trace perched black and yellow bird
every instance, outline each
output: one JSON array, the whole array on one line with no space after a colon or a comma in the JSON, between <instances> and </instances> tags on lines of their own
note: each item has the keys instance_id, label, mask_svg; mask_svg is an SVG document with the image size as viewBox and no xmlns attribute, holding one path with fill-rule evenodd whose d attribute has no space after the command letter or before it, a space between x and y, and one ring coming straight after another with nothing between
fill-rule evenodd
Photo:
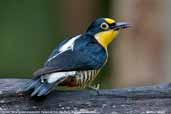
<instances>
[{"instance_id":1,"label":"perched black and yellow bird","mask_svg":"<svg viewBox=\"0 0 171 114\"><path fill-rule=\"evenodd\" d=\"M31 96L45 96L56 86L78 87L90 87L91 82L95 79L98 74L107 61L108 55L107 49L108 45L112 42L113 39L115 39L121 29L128 28L129 26L130 25L124 22L116 22L115 20L108 18L99 18L90 25L85 33L74 37L70 39L66 40L61 43L55 48L42 68L36 71L33 78L27 85L27 86L24 91L32 91Z\"/></svg>"}]
</instances>

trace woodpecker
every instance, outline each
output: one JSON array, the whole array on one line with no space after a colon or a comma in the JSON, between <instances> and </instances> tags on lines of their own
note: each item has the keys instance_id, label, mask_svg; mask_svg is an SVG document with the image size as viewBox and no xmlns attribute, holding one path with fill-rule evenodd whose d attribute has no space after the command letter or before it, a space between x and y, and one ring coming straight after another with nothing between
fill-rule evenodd
<instances>
[{"instance_id":1,"label":"woodpecker","mask_svg":"<svg viewBox=\"0 0 171 114\"><path fill-rule=\"evenodd\" d=\"M100 18L96 20L90 25L85 33L81 34L69 39L67 39L60 43L52 52L42 68L38 69L37 71L33 73L33 77L31 81L28 83L24 89L24 91L31 91L31 96L45 96L49 94L56 86L77 87L81 87L83 88L87 87L91 87L91 84L106 63L107 62L108 54L107 48L110 43L115 39L121 29L124 29L130 27L129 23L123 22L117 22L113 19L109 18Z\"/></svg>"}]
</instances>

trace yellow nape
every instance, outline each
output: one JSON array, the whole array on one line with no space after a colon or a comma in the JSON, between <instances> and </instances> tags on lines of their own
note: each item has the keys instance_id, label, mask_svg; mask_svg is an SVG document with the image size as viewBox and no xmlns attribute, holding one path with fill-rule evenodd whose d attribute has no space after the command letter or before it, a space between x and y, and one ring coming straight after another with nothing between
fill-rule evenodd
<instances>
[{"instance_id":1,"label":"yellow nape","mask_svg":"<svg viewBox=\"0 0 171 114\"><path fill-rule=\"evenodd\" d=\"M108 18L103 19L109 24L115 23L116 21L112 19Z\"/></svg>"},{"instance_id":2,"label":"yellow nape","mask_svg":"<svg viewBox=\"0 0 171 114\"><path fill-rule=\"evenodd\" d=\"M115 39L119 32L118 31L110 30L108 31L106 31L100 32L96 34L95 33L95 38L98 42L98 43L104 47L104 48L108 48L106 47Z\"/></svg>"}]
</instances>

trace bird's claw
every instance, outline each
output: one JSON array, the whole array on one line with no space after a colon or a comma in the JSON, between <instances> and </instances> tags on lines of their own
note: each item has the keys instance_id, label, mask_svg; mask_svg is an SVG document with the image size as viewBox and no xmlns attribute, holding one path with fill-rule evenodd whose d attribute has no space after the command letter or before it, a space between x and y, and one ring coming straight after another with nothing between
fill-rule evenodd
<instances>
[{"instance_id":1,"label":"bird's claw","mask_svg":"<svg viewBox=\"0 0 171 114\"><path fill-rule=\"evenodd\" d=\"M100 90L99 92L100 86L99 82L98 84L92 86L88 86L88 89L95 91L97 94L98 95L100 95Z\"/></svg>"}]
</instances>

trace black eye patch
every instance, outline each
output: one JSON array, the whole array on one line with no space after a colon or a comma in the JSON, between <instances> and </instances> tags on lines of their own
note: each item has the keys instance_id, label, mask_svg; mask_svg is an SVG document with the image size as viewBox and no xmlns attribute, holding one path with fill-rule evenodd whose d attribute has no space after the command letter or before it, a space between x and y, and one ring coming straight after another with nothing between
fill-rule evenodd
<instances>
[{"instance_id":1,"label":"black eye patch","mask_svg":"<svg viewBox=\"0 0 171 114\"><path fill-rule=\"evenodd\" d=\"M116 25L116 23L113 23L109 24L110 29L113 29Z\"/></svg>"},{"instance_id":2,"label":"black eye patch","mask_svg":"<svg viewBox=\"0 0 171 114\"><path fill-rule=\"evenodd\" d=\"M116 24L117 23L114 23L110 24L110 26L115 26Z\"/></svg>"}]
</instances>

